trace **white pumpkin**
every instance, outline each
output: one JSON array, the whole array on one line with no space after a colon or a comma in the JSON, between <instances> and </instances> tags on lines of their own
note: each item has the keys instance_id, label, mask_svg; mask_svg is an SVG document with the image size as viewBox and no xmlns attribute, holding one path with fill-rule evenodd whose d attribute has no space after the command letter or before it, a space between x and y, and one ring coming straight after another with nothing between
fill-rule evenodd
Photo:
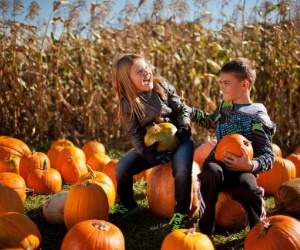
<instances>
[{"instance_id":1,"label":"white pumpkin","mask_svg":"<svg viewBox=\"0 0 300 250\"><path fill-rule=\"evenodd\" d=\"M66 192L61 192L55 194L46 201L43 206L43 214L45 218L49 223L54 224L63 224L64 222L64 207L66 199L68 193Z\"/></svg>"}]
</instances>

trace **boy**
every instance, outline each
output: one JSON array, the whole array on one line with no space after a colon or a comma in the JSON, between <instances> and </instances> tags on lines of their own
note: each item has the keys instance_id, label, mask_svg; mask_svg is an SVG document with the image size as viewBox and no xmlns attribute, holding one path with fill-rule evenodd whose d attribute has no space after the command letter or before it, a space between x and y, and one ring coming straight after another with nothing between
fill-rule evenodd
<instances>
[{"instance_id":1,"label":"boy","mask_svg":"<svg viewBox=\"0 0 300 250\"><path fill-rule=\"evenodd\" d=\"M218 142L226 135L232 133L237 133L241 134L251 141L254 151L254 158L251 160L242 146L243 157L238 157L228 152L221 162L214 159L214 149L210 154L205 161L202 168L202 172L198 175L199 187L198 191L200 203L198 226L201 232L208 235L213 234L215 229L215 207L219 192L226 189L232 190L233 198L241 203L248 215L250 228L266 217L265 205L263 197L264 193L263 189L257 185L256 178L259 173L267 171L271 168L274 161L275 155L272 148L272 137L275 132L275 124L271 121L263 104L251 102L250 92L256 78L255 66L246 58L237 58L227 63L221 68L219 84L221 92L223 96L223 100L213 113L207 113L201 110L195 108L191 108L191 119L199 125L209 129L214 127Z\"/></svg>"}]
</instances>

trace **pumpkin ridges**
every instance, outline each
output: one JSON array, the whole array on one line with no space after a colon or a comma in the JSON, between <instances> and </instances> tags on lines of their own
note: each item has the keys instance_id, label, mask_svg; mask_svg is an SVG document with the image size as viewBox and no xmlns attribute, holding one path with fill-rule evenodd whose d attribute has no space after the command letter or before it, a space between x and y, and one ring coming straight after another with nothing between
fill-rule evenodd
<instances>
[{"instance_id":1,"label":"pumpkin ridges","mask_svg":"<svg viewBox=\"0 0 300 250\"><path fill-rule=\"evenodd\" d=\"M26 184L24 178L18 174L10 172L4 172L0 173L0 183L5 186L7 186L15 190L19 195L22 201L24 202L26 198Z\"/></svg>"},{"instance_id":2,"label":"pumpkin ridges","mask_svg":"<svg viewBox=\"0 0 300 250\"><path fill-rule=\"evenodd\" d=\"M93 220L88 220L82 221L73 226L67 233L64 238L62 244L61 250L67 250L71 249L76 250L102 249L117 250L125 250L125 240L122 231L118 227L111 223L103 220L91 219Z\"/></svg>"},{"instance_id":3,"label":"pumpkin ridges","mask_svg":"<svg viewBox=\"0 0 300 250\"><path fill-rule=\"evenodd\" d=\"M11 212L13 212L24 213L23 206L23 202L18 194L15 190L0 183L0 215L4 213Z\"/></svg>"},{"instance_id":4,"label":"pumpkin ridges","mask_svg":"<svg viewBox=\"0 0 300 250\"><path fill-rule=\"evenodd\" d=\"M23 214L15 212L11 212L0 215L0 231L4 233L0 233L0 249L10 248L14 248L31 249L37 249L40 245L42 240L42 236L37 226L30 218Z\"/></svg>"},{"instance_id":5,"label":"pumpkin ridges","mask_svg":"<svg viewBox=\"0 0 300 250\"><path fill-rule=\"evenodd\" d=\"M92 156L94 154L106 154L106 150L104 145L102 143L95 141L88 141L83 145L81 149L82 149L86 157L86 160L88 160L90 156Z\"/></svg>"},{"instance_id":6,"label":"pumpkin ridges","mask_svg":"<svg viewBox=\"0 0 300 250\"><path fill-rule=\"evenodd\" d=\"M296 170L296 178L300 177L300 153L293 153L289 155L285 158L293 162L295 166Z\"/></svg>"},{"instance_id":7,"label":"pumpkin ridges","mask_svg":"<svg viewBox=\"0 0 300 250\"><path fill-rule=\"evenodd\" d=\"M286 249L300 249L300 240L299 242L300 234L300 222L292 217L283 215L274 215L276 216L271 216L258 223L250 230L245 239L244 246L244 250L263 250Z\"/></svg>"}]
</instances>

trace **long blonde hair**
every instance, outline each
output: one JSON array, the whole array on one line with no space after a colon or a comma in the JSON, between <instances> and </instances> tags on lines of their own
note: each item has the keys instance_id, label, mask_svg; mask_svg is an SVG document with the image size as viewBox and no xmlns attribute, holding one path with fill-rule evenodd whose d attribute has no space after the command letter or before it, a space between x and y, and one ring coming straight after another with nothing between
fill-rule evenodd
<instances>
[{"instance_id":1,"label":"long blonde hair","mask_svg":"<svg viewBox=\"0 0 300 250\"><path fill-rule=\"evenodd\" d=\"M119 117L123 117L122 111L120 106L120 102L124 96L127 98L130 104L131 110L131 117L137 115L138 117L146 115L146 108L140 100L138 96L139 93L135 86L133 85L129 75L130 75L130 71L132 66L137 59L145 59L143 56L135 54L125 54L115 61L112 67L112 84L117 96L119 103L118 107L118 111ZM153 83L154 85L153 90L157 92L162 98L166 99L166 94L163 88L159 84L162 80L162 78L156 75L153 79Z\"/></svg>"}]
</instances>

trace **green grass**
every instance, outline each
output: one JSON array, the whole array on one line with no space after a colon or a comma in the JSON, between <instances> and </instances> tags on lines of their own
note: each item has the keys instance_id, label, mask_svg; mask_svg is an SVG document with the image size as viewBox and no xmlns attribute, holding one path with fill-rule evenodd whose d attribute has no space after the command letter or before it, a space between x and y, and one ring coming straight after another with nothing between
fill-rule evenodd
<instances>
[{"instance_id":1,"label":"green grass","mask_svg":"<svg viewBox=\"0 0 300 250\"><path fill-rule=\"evenodd\" d=\"M123 233L125 238L126 250L159 250L164 238L169 232L170 228L169 224L169 219L160 218L151 213L148 206L146 195L146 181L140 181L134 184L135 196L140 208L138 212L130 217L123 220L116 220L112 219L109 221L119 227ZM38 226L41 232L43 240L40 249L45 250L59 250L64 237L67 231L64 225L56 225L48 223L44 217L42 211L43 204L51 195L33 195L27 197L24 206L24 211ZM211 238L216 249L220 249L224 250L228 249L243 249L244 240L249 230L248 226L246 229L235 231L219 231ZM274 200L271 196L266 198L267 207L273 207ZM61 191L68 191L73 185L64 185ZM191 223L195 220L198 218L194 216Z\"/></svg>"}]
</instances>

